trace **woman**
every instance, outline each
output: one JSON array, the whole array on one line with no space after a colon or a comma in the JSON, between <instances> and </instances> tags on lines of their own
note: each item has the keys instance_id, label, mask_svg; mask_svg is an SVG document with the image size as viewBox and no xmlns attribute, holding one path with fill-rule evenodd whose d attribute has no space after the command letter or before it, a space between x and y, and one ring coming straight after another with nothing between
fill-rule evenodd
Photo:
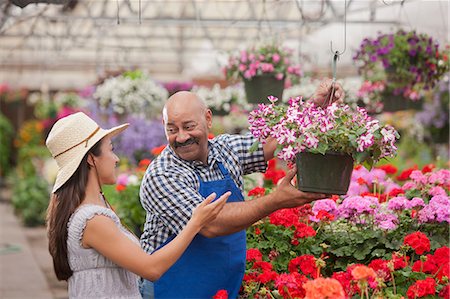
<instances>
[{"instance_id":1,"label":"woman","mask_svg":"<svg viewBox=\"0 0 450 299\"><path fill-rule=\"evenodd\" d=\"M79 112L58 120L52 128L46 141L47 146L58 165L59 169L48 209L47 220L50 253L52 257L56 275L59 280L68 280L70 298L141 298L138 288L137 279L140 276L152 281L156 280L175 263L201 228L216 218L227 200L229 192L214 202L215 194L211 194L193 211L193 216L181 233L165 247L151 255L147 254L141 249L138 239L122 226L118 217L104 198L101 187L104 184L115 184L115 168L119 160L112 150L111 138L128 127L127 123L108 130L101 129L93 120L83 113Z\"/></svg>"}]
</instances>

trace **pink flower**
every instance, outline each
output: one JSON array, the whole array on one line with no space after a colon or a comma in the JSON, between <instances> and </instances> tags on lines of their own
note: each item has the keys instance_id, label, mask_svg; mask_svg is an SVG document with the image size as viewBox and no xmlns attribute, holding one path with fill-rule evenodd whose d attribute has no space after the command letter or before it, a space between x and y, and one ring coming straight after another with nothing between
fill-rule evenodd
<instances>
[{"instance_id":1,"label":"pink flower","mask_svg":"<svg viewBox=\"0 0 450 299\"><path fill-rule=\"evenodd\" d=\"M275 63L273 64L277 64L280 60L280 58L281 58L279 54L276 53L272 55L272 61Z\"/></svg>"}]
</instances>

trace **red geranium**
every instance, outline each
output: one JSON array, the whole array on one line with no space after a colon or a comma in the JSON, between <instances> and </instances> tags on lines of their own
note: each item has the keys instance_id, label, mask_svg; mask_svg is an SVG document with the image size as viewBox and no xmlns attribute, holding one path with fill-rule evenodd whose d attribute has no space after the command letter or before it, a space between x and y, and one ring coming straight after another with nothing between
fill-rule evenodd
<instances>
[{"instance_id":1,"label":"red geranium","mask_svg":"<svg viewBox=\"0 0 450 299\"><path fill-rule=\"evenodd\" d=\"M420 298L429 295L434 295L436 291L436 283L434 279L429 277L424 280L420 280L416 281L413 285L410 286L407 292L407 295L409 299Z\"/></svg>"},{"instance_id":2,"label":"red geranium","mask_svg":"<svg viewBox=\"0 0 450 299\"><path fill-rule=\"evenodd\" d=\"M299 217L298 208L290 208L286 209L283 209L276 211L269 215L270 223L275 225L279 225L283 226L287 228L294 226L296 226L299 222Z\"/></svg>"},{"instance_id":3,"label":"red geranium","mask_svg":"<svg viewBox=\"0 0 450 299\"><path fill-rule=\"evenodd\" d=\"M422 169L422 173L428 173L432 171L435 167L435 165L433 164L429 164L425 165Z\"/></svg>"},{"instance_id":4,"label":"red geranium","mask_svg":"<svg viewBox=\"0 0 450 299\"><path fill-rule=\"evenodd\" d=\"M315 217L321 221L328 222L333 221L335 216L324 210L319 210L316 216Z\"/></svg>"},{"instance_id":5,"label":"red geranium","mask_svg":"<svg viewBox=\"0 0 450 299\"><path fill-rule=\"evenodd\" d=\"M316 236L316 231L312 227L307 225L303 223L299 223L296 225L296 229L294 233L294 238L303 238L312 237Z\"/></svg>"},{"instance_id":6,"label":"red geranium","mask_svg":"<svg viewBox=\"0 0 450 299\"><path fill-rule=\"evenodd\" d=\"M303 298L305 295L305 290L302 288L303 284L309 280L305 276L300 274L297 272L286 274L280 274L277 278L275 282L275 286L276 286L280 294L284 298Z\"/></svg>"},{"instance_id":7,"label":"red geranium","mask_svg":"<svg viewBox=\"0 0 450 299\"><path fill-rule=\"evenodd\" d=\"M247 261L253 261L257 262L258 261L262 261L262 254L258 249L254 248L249 248L251 249L247 249L246 258Z\"/></svg>"},{"instance_id":8,"label":"red geranium","mask_svg":"<svg viewBox=\"0 0 450 299\"><path fill-rule=\"evenodd\" d=\"M309 276L313 278L317 278L318 276L317 270L316 261L315 257L312 255L303 255L293 259L289 262L288 268L289 272L300 272L307 276L309 275Z\"/></svg>"},{"instance_id":9,"label":"red geranium","mask_svg":"<svg viewBox=\"0 0 450 299\"><path fill-rule=\"evenodd\" d=\"M389 197L395 197L399 195L400 194L404 194L405 192L400 188L394 188L389 192L388 196L389 194Z\"/></svg>"},{"instance_id":10,"label":"red geranium","mask_svg":"<svg viewBox=\"0 0 450 299\"><path fill-rule=\"evenodd\" d=\"M383 170L388 174L393 174L397 173L398 169L394 166L390 164L385 164L387 165L383 165L376 168L378 168Z\"/></svg>"},{"instance_id":11,"label":"red geranium","mask_svg":"<svg viewBox=\"0 0 450 299\"><path fill-rule=\"evenodd\" d=\"M375 259L370 262L368 266L374 270L375 270L376 273L378 277L380 277L385 281L387 281L391 279L391 272L389 269L387 260L379 259Z\"/></svg>"},{"instance_id":12,"label":"red geranium","mask_svg":"<svg viewBox=\"0 0 450 299\"><path fill-rule=\"evenodd\" d=\"M414 166L403 171L402 172L398 177L397 175L397 180L404 181L409 179L411 174L414 170L417 170L417 165L414 165Z\"/></svg>"},{"instance_id":13,"label":"red geranium","mask_svg":"<svg viewBox=\"0 0 450 299\"><path fill-rule=\"evenodd\" d=\"M357 293L359 293L359 288L357 284L352 280L352 276L350 272L348 270L345 272L336 272L332 274L332 278L338 280L343 287L345 294L348 298Z\"/></svg>"},{"instance_id":14,"label":"red geranium","mask_svg":"<svg viewBox=\"0 0 450 299\"><path fill-rule=\"evenodd\" d=\"M168 145L161 145L161 146L153 148L151 151L151 153L155 156L159 155L166 147Z\"/></svg>"},{"instance_id":15,"label":"red geranium","mask_svg":"<svg viewBox=\"0 0 450 299\"><path fill-rule=\"evenodd\" d=\"M219 290L213 297L213 299L228 299L228 292L225 290Z\"/></svg>"},{"instance_id":16,"label":"red geranium","mask_svg":"<svg viewBox=\"0 0 450 299\"><path fill-rule=\"evenodd\" d=\"M426 252L430 251L430 242L426 235L421 232L416 232L410 234L405 237L404 241L404 245L408 245L412 247L416 253L420 255Z\"/></svg>"},{"instance_id":17,"label":"red geranium","mask_svg":"<svg viewBox=\"0 0 450 299\"><path fill-rule=\"evenodd\" d=\"M248 196L261 196L265 195L265 193L266 189L262 187L256 187L254 188L248 192Z\"/></svg>"},{"instance_id":18,"label":"red geranium","mask_svg":"<svg viewBox=\"0 0 450 299\"><path fill-rule=\"evenodd\" d=\"M450 298L450 284L447 284L439 293L439 297L447 299Z\"/></svg>"},{"instance_id":19,"label":"red geranium","mask_svg":"<svg viewBox=\"0 0 450 299\"><path fill-rule=\"evenodd\" d=\"M392 252L392 259L391 259L393 263L394 269L395 270L401 269L405 268L408 264L410 258L408 256L404 256L397 254L399 253L394 252L393 254Z\"/></svg>"},{"instance_id":20,"label":"red geranium","mask_svg":"<svg viewBox=\"0 0 450 299\"><path fill-rule=\"evenodd\" d=\"M121 184L117 184L119 185L116 185L116 190L119 192L121 192L125 190L126 188L126 186Z\"/></svg>"},{"instance_id":21,"label":"red geranium","mask_svg":"<svg viewBox=\"0 0 450 299\"><path fill-rule=\"evenodd\" d=\"M268 166L266 171L264 175L264 179L272 181L272 182L275 186L281 178L282 179L286 174L284 170L282 169L278 169L276 168L277 164L277 160L275 158L268 161Z\"/></svg>"}]
</instances>

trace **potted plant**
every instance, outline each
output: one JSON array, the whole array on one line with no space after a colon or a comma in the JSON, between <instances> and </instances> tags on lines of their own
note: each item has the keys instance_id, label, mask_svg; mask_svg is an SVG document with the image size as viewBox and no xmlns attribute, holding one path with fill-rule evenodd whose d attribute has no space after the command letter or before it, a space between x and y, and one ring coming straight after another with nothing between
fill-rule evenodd
<instances>
[{"instance_id":1,"label":"potted plant","mask_svg":"<svg viewBox=\"0 0 450 299\"><path fill-rule=\"evenodd\" d=\"M248 103L258 103L269 95L273 95L281 99L285 84L288 85L296 83L300 80L301 71L299 66L292 63L291 59L292 55L292 50L288 49L284 49L277 45L273 44L269 44L251 48L242 51L237 55L231 56L224 71L227 79L242 80L244 81Z\"/></svg>"},{"instance_id":2,"label":"potted plant","mask_svg":"<svg viewBox=\"0 0 450 299\"><path fill-rule=\"evenodd\" d=\"M128 71L119 76L106 79L102 84L98 85L96 90L93 95L98 101L101 108L105 111L112 111L116 116L121 117L130 114L138 115L149 118L154 118L159 115L165 102L168 97L168 91L161 85L139 70L134 71Z\"/></svg>"},{"instance_id":3,"label":"potted plant","mask_svg":"<svg viewBox=\"0 0 450 299\"><path fill-rule=\"evenodd\" d=\"M349 184L354 162L362 163L370 169L380 158L393 156L396 151L395 141L400 137L393 127L380 125L379 121L370 117L364 109L360 108L353 109L348 105L335 103L325 108L317 106L312 101L304 102L301 97L291 98L288 106L282 105L275 105L277 98L269 97L271 102L269 105L261 104L249 114L250 131L259 141L264 143L268 137L275 138L277 142L276 156L286 161L296 161L298 172L297 177L299 189L303 191L316 192L331 194L346 194Z\"/></svg>"},{"instance_id":4,"label":"potted plant","mask_svg":"<svg viewBox=\"0 0 450 299\"><path fill-rule=\"evenodd\" d=\"M206 105L211 109L214 115L218 116L222 116L229 115L231 111L248 110L248 104L245 100L245 95L242 86L238 84L229 86L223 88L217 83L210 88L205 86L193 86L192 91L205 101Z\"/></svg>"},{"instance_id":5,"label":"potted plant","mask_svg":"<svg viewBox=\"0 0 450 299\"><path fill-rule=\"evenodd\" d=\"M380 33L375 39L365 38L362 42L359 49L353 58L359 65L359 70L365 79L373 82L382 80L385 81L386 88L382 96L385 111L396 111L411 108L416 108L419 100L423 91L431 89L442 77L449 70L448 59L448 55L445 50L440 52L438 42L426 34L409 31L400 30L396 32L388 34Z\"/></svg>"}]
</instances>

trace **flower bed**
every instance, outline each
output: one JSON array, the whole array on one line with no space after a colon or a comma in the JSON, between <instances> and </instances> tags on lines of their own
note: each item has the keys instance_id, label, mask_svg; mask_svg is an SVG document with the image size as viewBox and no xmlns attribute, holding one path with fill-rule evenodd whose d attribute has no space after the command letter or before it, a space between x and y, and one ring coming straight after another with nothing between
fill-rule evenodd
<instances>
[{"instance_id":1,"label":"flower bed","mask_svg":"<svg viewBox=\"0 0 450 299\"><path fill-rule=\"evenodd\" d=\"M450 171L442 169L436 171L431 164L420 170L411 167L398 174L396 168L388 164L370 171L358 165L353 173L351 191L345 196L334 196L302 207L277 211L249 228L247 232L247 266L239 298L423 298L449 298L450 253L449 244L450 202L449 194L450 184ZM249 192L252 197L270 193L270 188L257 187ZM227 298L226 293L222 290L214 298Z\"/></svg>"}]
</instances>

